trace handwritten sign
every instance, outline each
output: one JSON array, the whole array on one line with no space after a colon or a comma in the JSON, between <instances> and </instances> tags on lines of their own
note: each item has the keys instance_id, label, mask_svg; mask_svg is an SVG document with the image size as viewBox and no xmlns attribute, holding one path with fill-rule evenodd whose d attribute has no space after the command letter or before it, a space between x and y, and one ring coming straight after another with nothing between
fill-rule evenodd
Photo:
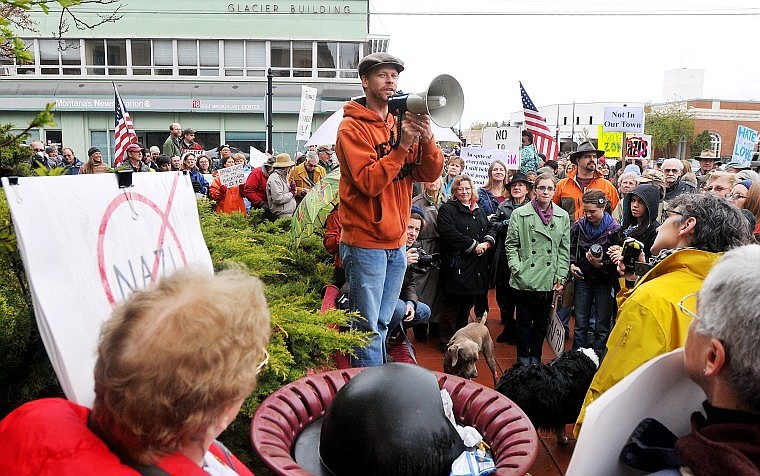
<instances>
[{"instance_id":1,"label":"handwritten sign","mask_svg":"<svg viewBox=\"0 0 760 476\"><path fill-rule=\"evenodd\" d=\"M116 174L100 174L52 177L20 177L17 185L10 185L7 178L2 179L13 220L19 248L30 286L36 319L45 348L67 398L80 404L90 406L94 397L93 373L101 324L110 316L113 308L132 293L189 264L196 264L212 273L212 262L201 233L195 196L190 182L177 172L132 174L133 187L119 189ZM76 282L76 292L59 283ZM51 243L68 243L65 247L42 246ZM81 200L81 190L87 190L88 200ZM53 202L57 207L46 206Z\"/></svg>"},{"instance_id":2,"label":"handwritten sign","mask_svg":"<svg viewBox=\"0 0 760 476\"><path fill-rule=\"evenodd\" d=\"M609 132L604 130L603 126L599 125L598 128L598 146L599 150L603 150L605 152L605 156L609 158L620 158L621 156L622 140L623 132Z\"/></svg>"},{"instance_id":3,"label":"handwritten sign","mask_svg":"<svg viewBox=\"0 0 760 476\"><path fill-rule=\"evenodd\" d=\"M604 114L604 119L603 126L605 131L610 132L617 132L636 133L640 134L644 132L644 107L605 107Z\"/></svg>"},{"instance_id":4,"label":"handwritten sign","mask_svg":"<svg viewBox=\"0 0 760 476\"><path fill-rule=\"evenodd\" d=\"M517 153L521 146L521 129L517 126L507 126L505 127L485 127L482 132L482 146L486 149L500 149L508 152Z\"/></svg>"},{"instance_id":5,"label":"handwritten sign","mask_svg":"<svg viewBox=\"0 0 760 476\"><path fill-rule=\"evenodd\" d=\"M476 147L465 147L461 149L460 156L465 162L465 173L471 177L476 188L481 188L488 182L488 170L491 164L494 160L499 159L507 165L507 170L518 170L520 161L519 156L515 153L508 153L507 151L499 149L488 149Z\"/></svg>"},{"instance_id":6,"label":"handwritten sign","mask_svg":"<svg viewBox=\"0 0 760 476\"><path fill-rule=\"evenodd\" d=\"M556 312L556 308L554 308L550 317L546 335L546 339L556 356L560 356L564 353L565 335L565 330L563 325Z\"/></svg>"},{"instance_id":7,"label":"handwritten sign","mask_svg":"<svg viewBox=\"0 0 760 476\"><path fill-rule=\"evenodd\" d=\"M239 164L231 167L223 168L218 170L220 181L225 187L232 187L240 185L245 183L246 177L243 169L243 165Z\"/></svg>"},{"instance_id":8,"label":"handwritten sign","mask_svg":"<svg viewBox=\"0 0 760 476\"><path fill-rule=\"evenodd\" d=\"M309 139L311 132L312 119L318 90L315 88L302 85L302 91L301 104L297 129L296 140L299 141L303 140L305 141Z\"/></svg>"},{"instance_id":9,"label":"handwritten sign","mask_svg":"<svg viewBox=\"0 0 760 476\"><path fill-rule=\"evenodd\" d=\"M758 141L758 132L740 124L738 127L732 158L732 162L738 162L743 167L750 167L750 165L755 147Z\"/></svg>"}]
</instances>

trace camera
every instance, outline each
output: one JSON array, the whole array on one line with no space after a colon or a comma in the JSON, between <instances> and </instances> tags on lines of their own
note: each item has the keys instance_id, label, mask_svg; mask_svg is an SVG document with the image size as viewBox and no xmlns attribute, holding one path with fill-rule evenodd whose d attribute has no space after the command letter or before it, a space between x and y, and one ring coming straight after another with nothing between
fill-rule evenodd
<instances>
[{"instance_id":1,"label":"camera","mask_svg":"<svg viewBox=\"0 0 760 476\"><path fill-rule=\"evenodd\" d=\"M626 269L626 272L632 272L635 268L636 263L641 253L644 249L643 243L633 238L628 237L623 243L622 248L623 263Z\"/></svg>"},{"instance_id":2,"label":"camera","mask_svg":"<svg viewBox=\"0 0 760 476\"><path fill-rule=\"evenodd\" d=\"M420 274L427 272L431 266L436 268L440 268L441 262L440 256L438 253L428 254L425 250L421 248L416 248L419 256L417 263L413 264L412 267L413 272Z\"/></svg>"},{"instance_id":3,"label":"camera","mask_svg":"<svg viewBox=\"0 0 760 476\"><path fill-rule=\"evenodd\" d=\"M598 259L602 257L603 255L603 249L601 245L597 244L593 244L590 248L589 251L591 255Z\"/></svg>"}]
</instances>

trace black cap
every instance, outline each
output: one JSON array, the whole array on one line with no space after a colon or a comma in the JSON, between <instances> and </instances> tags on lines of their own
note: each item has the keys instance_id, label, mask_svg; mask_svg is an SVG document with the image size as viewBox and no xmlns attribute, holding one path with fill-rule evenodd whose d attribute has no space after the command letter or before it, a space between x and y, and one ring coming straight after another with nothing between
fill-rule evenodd
<instances>
[{"instance_id":1,"label":"black cap","mask_svg":"<svg viewBox=\"0 0 760 476\"><path fill-rule=\"evenodd\" d=\"M101 152L100 148L96 147L92 147L87 151L88 156L92 156L95 152Z\"/></svg>"},{"instance_id":2,"label":"black cap","mask_svg":"<svg viewBox=\"0 0 760 476\"><path fill-rule=\"evenodd\" d=\"M404 66L403 61L387 53L381 52L377 52L366 56L359 62L358 71L360 77L366 75L374 68L381 65L389 65L394 66L399 73L404 70Z\"/></svg>"}]
</instances>

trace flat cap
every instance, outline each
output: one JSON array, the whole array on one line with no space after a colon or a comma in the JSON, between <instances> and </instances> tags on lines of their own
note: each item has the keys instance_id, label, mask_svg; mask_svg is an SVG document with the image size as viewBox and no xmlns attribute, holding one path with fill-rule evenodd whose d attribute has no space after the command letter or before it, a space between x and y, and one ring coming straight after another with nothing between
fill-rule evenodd
<instances>
[{"instance_id":1,"label":"flat cap","mask_svg":"<svg viewBox=\"0 0 760 476\"><path fill-rule=\"evenodd\" d=\"M377 52L366 56L359 62L358 71L360 77L369 73L374 68L381 65L387 65L394 66L399 73L404 70L404 66L403 61L387 53L381 52Z\"/></svg>"}]
</instances>

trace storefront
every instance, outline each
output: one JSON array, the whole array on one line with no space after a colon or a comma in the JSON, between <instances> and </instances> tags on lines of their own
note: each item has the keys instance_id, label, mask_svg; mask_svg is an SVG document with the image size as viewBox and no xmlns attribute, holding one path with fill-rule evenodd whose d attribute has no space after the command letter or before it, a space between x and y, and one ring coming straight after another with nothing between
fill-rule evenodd
<instances>
[{"instance_id":1,"label":"storefront","mask_svg":"<svg viewBox=\"0 0 760 476\"><path fill-rule=\"evenodd\" d=\"M61 43L41 32L57 31L59 14L33 14L39 33L22 34L35 61L23 66L6 61L0 68L0 123L13 122L20 130L48 103L55 102L56 127L35 131L32 137L72 147L81 159L89 146L96 145L112 154L114 119L114 84L125 102L141 142L148 146L161 145L168 135L169 124L178 122L197 131L196 139L208 150L224 142L245 150L250 146L265 149L267 70L273 73L273 149L293 153L297 147L295 139L302 85L318 88L314 128L351 97L362 93L356 69L359 59L367 53L387 50L387 39L368 37L368 0L245 3L230 3L202 0L183 0L166 9L170 2L161 2L162 11L155 11L156 2L132 0L119 11L123 16L117 22L82 31L71 28ZM95 13L82 12L85 19Z\"/></svg>"}]
</instances>

